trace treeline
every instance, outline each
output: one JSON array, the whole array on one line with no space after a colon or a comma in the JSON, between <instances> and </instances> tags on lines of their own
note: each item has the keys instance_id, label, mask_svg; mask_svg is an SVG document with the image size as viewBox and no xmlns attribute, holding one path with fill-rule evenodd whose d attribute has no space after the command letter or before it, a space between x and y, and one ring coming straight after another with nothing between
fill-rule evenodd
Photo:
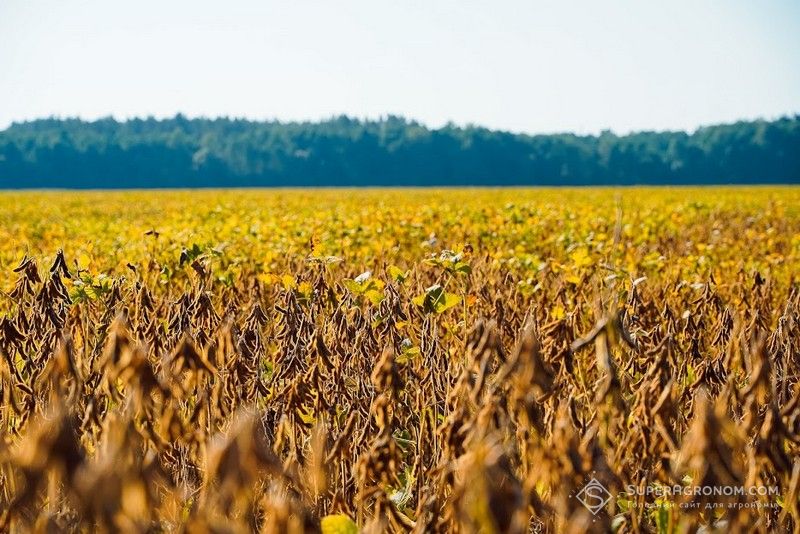
<instances>
[{"instance_id":1,"label":"treeline","mask_svg":"<svg viewBox=\"0 0 800 534\"><path fill-rule=\"evenodd\" d=\"M364 121L343 117L316 123L258 122L228 119L189 119L179 114L169 120L137 119L120 122L110 118L91 122L74 119L46 119L14 124L0 133L0 188L126 188L267 186L458 185L531 185L800 183L800 116L705 127L691 134L683 132L642 132L620 137L607 131L598 136L558 135L522 135L476 127L449 126L434 130L415 122L392 116L378 121Z\"/></svg>"}]
</instances>

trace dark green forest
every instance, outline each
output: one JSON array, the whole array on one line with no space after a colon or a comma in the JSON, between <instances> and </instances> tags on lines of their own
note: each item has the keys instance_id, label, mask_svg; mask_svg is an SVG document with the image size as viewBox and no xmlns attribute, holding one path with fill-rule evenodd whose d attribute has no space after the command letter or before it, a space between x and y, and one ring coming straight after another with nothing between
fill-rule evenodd
<instances>
[{"instance_id":1,"label":"dark green forest","mask_svg":"<svg viewBox=\"0 0 800 534\"><path fill-rule=\"evenodd\" d=\"M343 117L320 122L258 122L235 119L189 119L179 114L170 120L136 119L121 122L110 118L89 122L76 119L45 119L15 124L0 133L0 188L132 188L265 186L332 186L571 185L800 183L800 116L704 127L694 132L641 132L620 137L608 131L594 137L569 134L523 135L470 126L432 129L413 121L391 116L374 122Z\"/></svg>"}]
</instances>

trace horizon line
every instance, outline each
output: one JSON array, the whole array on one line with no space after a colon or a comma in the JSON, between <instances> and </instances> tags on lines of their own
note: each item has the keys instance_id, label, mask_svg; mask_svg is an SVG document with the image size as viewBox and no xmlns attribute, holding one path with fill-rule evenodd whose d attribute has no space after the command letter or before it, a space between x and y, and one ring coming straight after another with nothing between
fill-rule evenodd
<instances>
[{"instance_id":1,"label":"horizon line","mask_svg":"<svg viewBox=\"0 0 800 534\"><path fill-rule=\"evenodd\" d=\"M473 129L480 129L498 133L505 133L532 137L541 136L573 135L579 137L597 137L606 134L622 137L645 133L682 133L692 135L703 129L744 123L773 122L800 118L800 111L786 112L773 116L744 117L721 122L699 125L694 128L676 129L633 129L625 131L616 131L612 128L605 128L588 132L582 132L563 130L544 132L534 132L490 127L471 122L460 123L450 119L437 127L422 121L402 115L391 113L382 114L377 117L365 115L361 116L344 113L313 119L301 119L259 118L231 115L190 115L179 111L171 115L129 115L122 118L111 114L89 118L78 115L53 115L17 120L13 120L4 127L0 128L0 135L13 127L49 120L62 121L77 121L89 124L109 120L123 124L128 122L154 120L161 122L183 117L187 120L214 121L220 120L239 121L257 124L305 125L322 124L345 118L362 123L380 123L392 118L400 119L409 124L415 124L432 131L453 128L464 130Z\"/></svg>"}]
</instances>

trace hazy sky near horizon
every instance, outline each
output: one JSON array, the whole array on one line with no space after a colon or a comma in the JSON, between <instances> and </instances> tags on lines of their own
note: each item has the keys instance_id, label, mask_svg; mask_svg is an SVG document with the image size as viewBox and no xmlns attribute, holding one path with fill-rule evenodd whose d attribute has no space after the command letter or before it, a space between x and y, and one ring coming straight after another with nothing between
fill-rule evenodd
<instances>
[{"instance_id":1,"label":"hazy sky near horizon","mask_svg":"<svg viewBox=\"0 0 800 534\"><path fill-rule=\"evenodd\" d=\"M693 129L700 125L754 118L770 118L800 112L800 0L682 0L665 2L628 0L544 1L375 0L313 1L232 0L225 1L0 0L0 130L15 121L51 116L79 116L83 118L147 116L240 116L253 119L316 120L340 114L373 118L388 114L404 115L435 127L450 121L532 133L567 131L592 134L607 128L620 133L645 129Z\"/></svg>"}]
</instances>

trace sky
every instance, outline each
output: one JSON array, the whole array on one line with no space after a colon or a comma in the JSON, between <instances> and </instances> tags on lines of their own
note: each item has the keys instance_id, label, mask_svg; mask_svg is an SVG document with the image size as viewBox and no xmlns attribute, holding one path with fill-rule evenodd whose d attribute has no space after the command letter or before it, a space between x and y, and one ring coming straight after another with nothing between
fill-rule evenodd
<instances>
[{"instance_id":1,"label":"sky","mask_svg":"<svg viewBox=\"0 0 800 534\"><path fill-rule=\"evenodd\" d=\"M228 116L254 119L317 120L343 114L361 118L401 115L437 128L449 121L517 132L540 133L694 129L703 125L800 113L800 0L570 0L539 1L531 0L337 0L239 0L217 1L195 0L0 0L0 130L17 121L52 116L92 119L111 115L118 119L136 116Z\"/></svg>"}]
</instances>

